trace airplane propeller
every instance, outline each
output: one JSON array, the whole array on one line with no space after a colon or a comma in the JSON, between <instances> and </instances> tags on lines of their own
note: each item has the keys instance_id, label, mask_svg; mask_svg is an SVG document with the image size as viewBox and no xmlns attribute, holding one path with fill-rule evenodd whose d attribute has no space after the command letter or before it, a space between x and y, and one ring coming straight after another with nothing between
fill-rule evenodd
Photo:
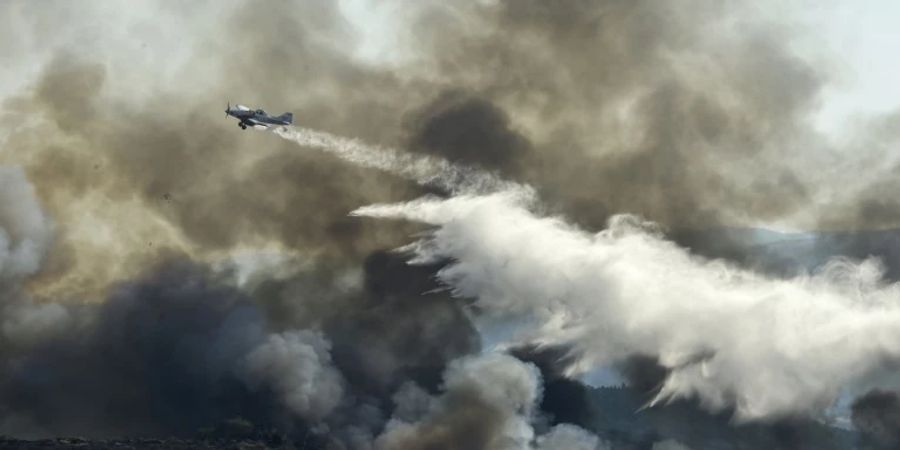
<instances>
[{"instance_id":1,"label":"airplane propeller","mask_svg":"<svg viewBox=\"0 0 900 450\"><path fill-rule=\"evenodd\" d=\"M226 117L228 117L228 112L229 112L231 108L230 107L230 100L227 104L227 107L225 111Z\"/></svg>"}]
</instances>

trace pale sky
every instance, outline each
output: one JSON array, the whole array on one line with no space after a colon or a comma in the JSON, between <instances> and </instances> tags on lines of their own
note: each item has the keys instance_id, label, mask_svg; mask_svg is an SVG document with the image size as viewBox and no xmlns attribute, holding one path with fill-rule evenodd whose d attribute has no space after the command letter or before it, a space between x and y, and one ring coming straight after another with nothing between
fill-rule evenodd
<instances>
[{"instance_id":1,"label":"pale sky","mask_svg":"<svg viewBox=\"0 0 900 450\"><path fill-rule=\"evenodd\" d=\"M817 121L819 129L830 132L840 132L845 124L856 116L888 112L900 107L900 85L898 78L900 71L900 2L888 0L834 1L823 2L803 1L792 7L797 11L799 22L808 25L813 33L806 37L806 45L817 46L825 56L830 58L835 79L823 99L823 107Z\"/></svg>"}]
</instances>

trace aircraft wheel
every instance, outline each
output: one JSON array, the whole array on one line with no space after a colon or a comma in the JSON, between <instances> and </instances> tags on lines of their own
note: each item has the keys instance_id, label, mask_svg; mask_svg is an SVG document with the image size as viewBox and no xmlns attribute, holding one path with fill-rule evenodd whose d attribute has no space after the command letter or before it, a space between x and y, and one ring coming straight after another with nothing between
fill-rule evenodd
<instances>
[{"instance_id":1,"label":"aircraft wheel","mask_svg":"<svg viewBox=\"0 0 900 450\"><path fill-rule=\"evenodd\" d=\"M242 124L241 123L240 128L245 130L246 128L246 126Z\"/></svg>"}]
</instances>

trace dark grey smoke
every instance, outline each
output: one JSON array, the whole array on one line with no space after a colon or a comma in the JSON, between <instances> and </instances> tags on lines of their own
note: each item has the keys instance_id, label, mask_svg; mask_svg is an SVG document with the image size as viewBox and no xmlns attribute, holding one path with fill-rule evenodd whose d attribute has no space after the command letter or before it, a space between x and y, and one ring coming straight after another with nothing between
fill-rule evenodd
<instances>
[{"instance_id":1,"label":"dark grey smoke","mask_svg":"<svg viewBox=\"0 0 900 450\"><path fill-rule=\"evenodd\" d=\"M279 330L313 326L321 327L331 339L335 362L350 382L351 388L362 395L387 401L402 382L413 381L435 391L448 361L480 351L480 338L464 310L464 305L444 292L435 292L438 287L432 275L440 266L414 266L406 264L404 255L386 251L375 251L364 260L362 289L341 287L340 271L325 271L303 272L283 280L265 280L252 291Z\"/></svg>"},{"instance_id":2,"label":"dark grey smoke","mask_svg":"<svg viewBox=\"0 0 900 450\"><path fill-rule=\"evenodd\" d=\"M436 390L447 363L462 356L477 353L480 349L480 338L459 301L450 297L446 292L434 292L438 287L433 277L438 266L409 266L402 255L382 251L371 254L365 261L367 295L357 311L342 311L346 319L331 322L325 326L335 343L335 358L349 378L356 381L355 386L368 386L380 396L390 396L404 381L413 381L431 390Z\"/></svg>"},{"instance_id":3,"label":"dark grey smoke","mask_svg":"<svg viewBox=\"0 0 900 450\"><path fill-rule=\"evenodd\" d=\"M270 398L252 395L236 375L234 363L265 337L266 319L257 306L245 295L201 266L178 258L150 272L138 279L120 284L103 304L76 307L73 313L81 319L81 323L25 352L9 355L4 359L0 392L3 408L3 433L21 436L65 436L182 435L235 416L251 417L254 421L270 422L273 409Z\"/></svg>"},{"instance_id":4,"label":"dark grey smoke","mask_svg":"<svg viewBox=\"0 0 900 450\"><path fill-rule=\"evenodd\" d=\"M323 420L333 431L316 439L350 441L354 426L366 432L369 441L379 432L391 410L391 397L404 382L415 382L436 392L447 362L478 351L478 337L459 305L444 294L418 294L429 286L434 268L406 266L400 255L378 251L366 261L366 290L348 292L343 304L329 304L333 311L303 309L318 301L310 284L336 282L313 274L299 274L275 286L269 279L248 294L236 286L230 272L215 272L202 265L179 257L170 258L138 279L119 284L104 303L71 308L77 322L53 338L4 356L0 387L3 409L2 433L28 437L77 435L93 437L190 435L238 416L265 430L268 426L297 433ZM279 316L275 304L289 296L294 316ZM313 383L311 392L291 384L306 377ZM306 331L283 331L323 329L325 342ZM336 293L339 287L332 283L322 291ZM333 355L335 369L327 369Z\"/></svg>"},{"instance_id":5,"label":"dark grey smoke","mask_svg":"<svg viewBox=\"0 0 900 450\"><path fill-rule=\"evenodd\" d=\"M506 113L486 99L473 96L457 91L447 91L420 110L410 113L410 148L415 151L438 154L450 161L497 171L506 176L517 176L530 150L530 144L526 138L513 129Z\"/></svg>"},{"instance_id":6,"label":"dark grey smoke","mask_svg":"<svg viewBox=\"0 0 900 450\"><path fill-rule=\"evenodd\" d=\"M375 444L380 448L412 450L465 448L479 450L502 448L514 449L529 448L534 436L529 420L533 412L535 400L540 396L539 377L535 368L505 354L493 353L459 359L450 364L443 377L442 392L437 396L428 396L411 384L395 398L398 414L393 417Z\"/></svg>"},{"instance_id":7,"label":"dark grey smoke","mask_svg":"<svg viewBox=\"0 0 900 450\"><path fill-rule=\"evenodd\" d=\"M900 448L900 396L894 391L872 390L856 399L852 406L852 418L854 426L861 431L863 438L862 444L866 448L876 448L893 449Z\"/></svg>"},{"instance_id":8,"label":"dark grey smoke","mask_svg":"<svg viewBox=\"0 0 900 450\"><path fill-rule=\"evenodd\" d=\"M667 6L652 2L597 2L573 0L553 3L507 1L488 13L497 24L497 38L447 36L436 51L443 55L441 68L454 73L476 71L481 77L465 74L483 91L515 112L539 117L529 132L535 138L536 160L528 164L537 183L558 196L575 218L600 226L609 212L632 211L669 224L706 224L717 221L733 207L755 218L774 217L805 204L806 192L798 177L780 156L779 147L804 130L803 119L811 111L823 78L777 43L777 29L762 30L737 40L715 43L713 24L738 13L723 5L702 4ZM683 61L703 54L716 60L710 70L679 72L669 58ZM728 161L740 161L741 170L767 175L746 180ZM628 104L626 121L615 118L625 109ZM716 82L719 89L709 89L705 82ZM632 137L622 130L636 130ZM718 85L719 77L730 80Z\"/></svg>"}]
</instances>

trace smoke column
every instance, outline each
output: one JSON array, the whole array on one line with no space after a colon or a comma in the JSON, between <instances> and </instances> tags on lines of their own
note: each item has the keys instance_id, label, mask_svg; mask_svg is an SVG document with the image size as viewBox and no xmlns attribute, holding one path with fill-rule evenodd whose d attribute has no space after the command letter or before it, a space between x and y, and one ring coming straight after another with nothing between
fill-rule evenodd
<instances>
[{"instance_id":1,"label":"smoke column","mask_svg":"<svg viewBox=\"0 0 900 450\"><path fill-rule=\"evenodd\" d=\"M337 136L326 132L296 127L279 127L274 131L277 135L303 146L316 148L325 151L353 164L386 172L411 180L420 185L436 187L453 194L480 193L512 189L517 185L503 180L493 174L479 169L452 163L444 159L398 152L395 150L366 144L358 140Z\"/></svg>"}]
</instances>

